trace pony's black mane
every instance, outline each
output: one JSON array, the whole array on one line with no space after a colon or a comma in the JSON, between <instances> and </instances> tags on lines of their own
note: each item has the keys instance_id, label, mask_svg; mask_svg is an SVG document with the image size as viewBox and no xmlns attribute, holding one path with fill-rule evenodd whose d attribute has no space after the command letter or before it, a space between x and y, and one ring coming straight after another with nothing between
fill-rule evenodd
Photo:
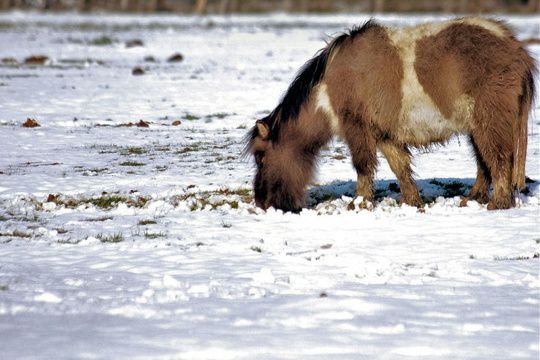
<instances>
[{"instance_id":1,"label":"pony's black mane","mask_svg":"<svg viewBox=\"0 0 540 360\"><path fill-rule=\"evenodd\" d=\"M324 75L328 61L333 51L348 39L352 39L362 34L371 28L380 26L372 18L362 25L354 27L348 31L336 37L324 48L319 50L317 54L302 67L277 106L271 113L262 120L267 123L270 129L269 139L277 143L279 136L281 126L289 121L294 120L299 116L302 105L307 101L313 88L319 84ZM257 130L255 126L248 135L249 140L253 140L257 135Z\"/></svg>"}]
</instances>

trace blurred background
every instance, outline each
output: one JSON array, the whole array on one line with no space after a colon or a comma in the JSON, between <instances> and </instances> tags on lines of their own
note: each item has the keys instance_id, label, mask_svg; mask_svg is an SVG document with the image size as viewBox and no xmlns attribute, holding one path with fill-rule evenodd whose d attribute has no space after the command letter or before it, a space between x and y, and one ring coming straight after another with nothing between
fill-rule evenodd
<instances>
[{"instance_id":1,"label":"blurred background","mask_svg":"<svg viewBox=\"0 0 540 360\"><path fill-rule=\"evenodd\" d=\"M68 10L91 11L140 12L215 13L219 14L228 13L272 12L278 11L291 12L417 12L468 13L536 13L540 11L540 0L0 0L0 10L19 9L34 9L56 11Z\"/></svg>"}]
</instances>

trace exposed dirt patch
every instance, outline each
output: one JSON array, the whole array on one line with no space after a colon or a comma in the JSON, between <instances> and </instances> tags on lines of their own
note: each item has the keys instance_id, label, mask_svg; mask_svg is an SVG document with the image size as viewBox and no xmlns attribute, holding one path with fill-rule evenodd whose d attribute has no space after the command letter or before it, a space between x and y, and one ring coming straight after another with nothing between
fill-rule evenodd
<instances>
[{"instance_id":1,"label":"exposed dirt patch","mask_svg":"<svg viewBox=\"0 0 540 360\"><path fill-rule=\"evenodd\" d=\"M144 46L144 42L142 40L138 39L133 39L131 40L127 40L125 44L126 48L142 47Z\"/></svg>"},{"instance_id":2,"label":"exposed dirt patch","mask_svg":"<svg viewBox=\"0 0 540 360\"><path fill-rule=\"evenodd\" d=\"M27 120L20 126L27 128L33 128L42 126L36 121L37 120L31 118L27 118Z\"/></svg>"},{"instance_id":3,"label":"exposed dirt patch","mask_svg":"<svg viewBox=\"0 0 540 360\"><path fill-rule=\"evenodd\" d=\"M32 56L25 58L24 63L28 65L43 65L49 61L49 57L42 55L34 55L36 56Z\"/></svg>"},{"instance_id":4,"label":"exposed dirt patch","mask_svg":"<svg viewBox=\"0 0 540 360\"><path fill-rule=\"evenodd\" d=\"M114 127L137 127L148 128L150 125L150 123L141 119L137 122L136 123L130 122L117 125ZM99 126L109 126L107 125L96 125Z\"/></svg>"},{"instance_id":5,"label":"exposed dirt patch","mask_svg":"<svg viewBox=\"0 0 540 360\"><path fill-rule=\"evenodd\" d=\"M134 67L132 70L132 75L137 76L143 75L147 72L141 67Z\"/></svg>"},{"instance_id":6,"label":"exposed dirt patch","mask_svg":"<svg viewBox=\"0 0 540 360\"><path fill-rule=\"evenodd\" d=\"M176 53L172 55L166 60L169 62L182 62L184 60L184 56L183 55L179 53Z\"/></svg>"}]
</instances>

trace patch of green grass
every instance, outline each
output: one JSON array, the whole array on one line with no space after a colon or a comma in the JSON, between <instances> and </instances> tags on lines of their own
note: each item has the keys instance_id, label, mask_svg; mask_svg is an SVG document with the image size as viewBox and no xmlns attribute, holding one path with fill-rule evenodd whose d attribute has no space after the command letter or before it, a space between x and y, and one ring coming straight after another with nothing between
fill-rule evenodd
<instances>
[{"instance_id":1,"label":"patch of green grass","mask_svg":"<svg viewBox=\"0 0 540 360\"><path fill-rule=\"evenodd\" d=\"M91 218L85 219L85 221L90 222L102 222L106 221L111 220L114 218L110 216L103 216L101 217L95 218Z\"/></svg>"},{"instance_id":2,"label":"patch of green grass","mask_svg":"<svg viewBox=\"0 0 540 360\"><path fill-rule=\"evenodd\" d=\"M195 201L191 203L190 207L190 211L193 211L191 212L198 210L199 208L199 203L198 205L197 201Z\"/></svg>"},{"instance_id":3,"label":"patch of green grass","mask_svg":"<svg viewBox=\"0 0 540 360\"><path fill-rule=\"evenodd\" d=\"M192 144L194 145L190 145L176 151L176 154L184 154L192 152L197 152L201 150L202 150L201 145L199 144Z\"/></svg>"},{"instance_id":4,"label":"patch of green grass","mask_svg":"<svg viewBox=\"0 0 540 360\"><path fill-rule=\"evenodd\" d=\"M100 208L107 209L113 208L114 207L119 203L123 202L127 202L127 198L123 196L116 195L112 195L110 196L104 196L92 199L89 200L90 203Z\"/></svg>"},{"instance_id":5,"label":"patch of green grass","mask_svg":"<svg viewBox=\"0 0 540 360\"><path fill-rule=\"evenodd\" d=\"M133 167L140 167L146 165L146 164L134 161L126 161L119 164L120 166Z\"/></svg>"},{"instance_id":6,"label":"patch of green grass","mask_svg":"<svg viewBox=\"0 0 540 360\"><path fill-rule=\"evenodd\" d=\"M154 220L150 219L143 219L138 222L138 225L144 226L147 225L151 225L156 224L158 223Z\"/></svg>"},{"instance_id":7,"label":"patch of green grass","mask_svg":"<svg viewBox=\"0 0 540 360\"><path fill-rule=\"evenodd\" d=\"M148 152L147 149L146 149L142 147L127 147L121 151L121 155L142 155Z\"/></svg>"},{"instance_id":8,"label":"patch of green grass","mask_svg":"<svg viewBox=\"0 0 540 360\"><path fill-rule=\"evenodd\" d=\"M0 22L0 30L4 30L11 29L15 27L15 24L11 22Z\"/></svg>"},{"instance_id":9,"label":"patch of green grass","mask_svg":"<svg viewBox=\"0 0 540 360\"><path fill-rule=\"evenodd\" d=\"M14 232L10 232L0 233L0 237L11 237L26 238L30 238L32 237L32 233L25 232L17 230L12 231Z\"/></svg>"},{"instance_id":10,"label":"patch of green grass","mask_svg":"<svg viewBox=\"0 0 540 360\"><path fill-rule=\"evenodd\" d=\"M234 189L226 188L222 188L214 192L217 194L222 195L229 195L227 196L234 195L238 195L242 197L250 197L251 195L251 190L247 188L240 188Z\"/></svg>"},{"instance_id":11,"label":"patch of green grass","mask_svg":"<svg viewBox=\"0 0 540 360\"><path fill-rule=\"evenodd\" d=\"M238 209L239 205L238 201L232 200L220 200L215 202L211 201L207 198L203 198L193 202L190 206L190 211L195 211L200 209L204 209L208 206L213 210L223 206L228 205L233 209Z\"/></svg>"},{"instance_id":12,"label":"patch of green grass","mask_svg":"<svg viewBox=\"0 0 540 360\"><path fill-rule=\"evenodd\" d=\"M159 145L161 146L157 146L153 149L156 151L163 152L167 152L171 151L171 149L170 145Z\"/></svg>"},{"instance_id":13,"label":"patch of green grass","mask_svg":"<svg viewBox=\"0 0 540 360\"><path fill-rule=\"evenodd\" d=\"M124 203L130 206L141 208L147 203L148 199L141 196L135 198L131 198L127 196L114 194L105 194L98 197L88 198L84 197L80 198L65 198L61 196L57 196L51 201L59 206L63 206L67 208L76 208L85 204L90 204L103 209L110 209L117 206L120 203ZM105 217L98 219L88 221L103 221L113 219L109 217Z\"/></svg>"},{"instance_id":14,"label":"patch of green grass","mask_svg":"<svg viewBox=\"0 0 540 360\"><path fill-rule=\"evenodd\" d=\"M198 116L193 114L187 113L184 115L184 119L190 121L198 120L201 118Z\"/></svg>"},{"instance_id":15,"label":"patch of green grass","mask_svg":"<svg viewBox=\"0 0 540 360\"><path fill-rule=\"evenodd\" d=\"M101 60L92 59L88 58L80 59L72 59L68 58L66 59L62 59L58 60L60 63L69 65L82 66L80 67L87 65L85 64L90 64L105 65L105 62Z\"/></svg>"},{"instance_id":16,"label":"patch of green grass","mask_svg":"<svg viewBox=\"0 0 540 360\"><path fill-rule=\"evenodd\" d=\"M154 239L166 237L166 234L162 232L151 232L145 231L144 235L146 239Z\"/></svg>"},{"instance_id":17,"label":"patch of green grass","mask_svg":"<svg viewBox=\"0 0 540 360\"><path fill-rule=\"evenodd\" d=\"M20 79L32 78L36 78L39 76L35 74L0 74L0 78L9 79L17 79L22 78Z\"/></svg>"},{"instance_id":18,"label":"patch of green grass","mask_svg":"<svg viewBox=\"0 0 540 360\"><path fill-rule=\"evenodd\" d=\"M225 112L218 112L220 113L215 113L207 116L208 118L212 118L223 119L233 114L223 113Z\"/></svg>"},{"instance_id":19,"label":"patch of green grass","mask_svg":"<svg viewBox=\"0 0 540 360\"><path fill-rule=\"evenodd\" d=\"M82 173L83 176L96 176L107 172L110 170L107 168L92 168L90 169L82 170ZM81 170L77 170L80 171L81 171Z\"/></svg>"},{"instance_id":20,"label":"patch of green grass","mask_svg":"<svg viewBox=\"0 0 540 360\"><path fill-rule=\"evenodd\" d=\"M248 203L252 200L251 190L245 188L231 189L226 187L216 190L193 193L187 193L173 197L172 204L177 207L182 202L191 201L189 207L191 211L201 210L207 208L214 210L222 206L228 205L233 209L239 209L239 202ZM212 197L217 195L228 197L236 197L233 199L213 199ZM192 186L187 188L194 188Z\"/></svg>"},{"instance_id":21,"label":"patch of green grass","mask_svg":"<svg viewBox=\"0 0 540 360\"><path fill-rule=\"evenodd\" d=\"M100 46L107 46L112 45L115 41L115 40L108 36L104 35L101 36L93 39L89 42L89 45Z\"/></svg>"},{"instance_id":22,"label":"patch of green grass","mask_svg":"<svg viewBox=\"0 0 540 360\"><path fill-rule=\"evenodd\" d=\"M213 154L210 155L215 156L215 158L213 159L209 159L205 160L205 163L224 162L227 161L229 162L236 159L235 157L231 156L225 156Z\"/></svg>"},{"instance_id":23,"label":"patch of green grass","mask_svg":"<svg viewBox=\"0 0 540 360\"><path fill-rule=\"evenodd\" d=\"M116 233L109 235L99 234L95 237L98 239L103 243L118 243L124 241L124 238L122 233Z\"/></svg>"},{"instance_id":24,"label":"patch of green grass","mask_svg":"<svg viewBox=\"0 0 540 360\"><path fill-rule=\"evenodd\" d=\"M168 168L168 166L164 165L157 165L153 168L157 171L160 172L166 171Z\"/></svg>"},{"instance_id":25,"label":"patch of green grass","mask_svg":"<svg viewBox=\"0 0 540 360\"><path fill-rule=\"evenodd\" d=\"M87 148L94 150L98 150L98 154L111 154L118 153L120 148L119 146L113 145L99 145L95 144L97 145L92 145Z\"/></svg>"},{"instance_id":26,"label":"patch of green grass","mask_svg":"<svg viewBox=\"0 0 540 360\"><path fill-rule=\"evenodd\" d=\"M238 209L239 205L238 201L222 200L212 204L212 208L215 209L222 206L227 205L228 205L233 209Z\"/></svg>"},{"instance_id":27,"label":"patch of green grass","mask_svg":"<svg viewBox=\"0 0 540 360\"><path fill-rule=\"evenodd\" d=\"M523 256L507 257L503 257L495 256L494 259L496 261L521 261L526 260L535 259L540 257L540 253L536 253L531 256Z\"/></svg>"}]
</instances>

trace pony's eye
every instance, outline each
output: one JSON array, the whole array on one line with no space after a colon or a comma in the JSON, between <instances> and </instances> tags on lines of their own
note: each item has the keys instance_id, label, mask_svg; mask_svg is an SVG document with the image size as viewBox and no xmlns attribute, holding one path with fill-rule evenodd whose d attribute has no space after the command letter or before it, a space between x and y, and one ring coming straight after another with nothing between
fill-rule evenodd
<instances>
[{"instance_id":1,"label":"pony's eye","mask_svg":"<svg viewBox=\"0 0 540 360\"><path fill-rule=\"evenodd\" d=\"M261 168L263 164L264 152L260 151L256 151L254 155L255 156L255 160L258 168Z\"/></svg>"}]
</instances>

